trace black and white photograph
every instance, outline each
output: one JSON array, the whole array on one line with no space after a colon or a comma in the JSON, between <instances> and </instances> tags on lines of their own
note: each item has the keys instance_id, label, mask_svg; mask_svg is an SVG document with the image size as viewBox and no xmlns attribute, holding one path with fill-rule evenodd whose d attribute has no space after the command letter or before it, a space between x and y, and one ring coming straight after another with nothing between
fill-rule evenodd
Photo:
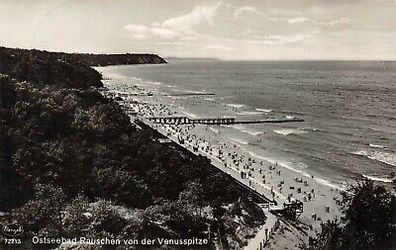
<instances>
[{"instance_id":1,"label":"black and white photograph","mask_svg":"<svg viewBox=\"0 0 396 250\"><path fill-rule=\"evenodd\" d=\"M310 250L396 250L396 0L0 0L0 249L44 249L67 250L117 249Z\"/></svg>"}]
</instances>

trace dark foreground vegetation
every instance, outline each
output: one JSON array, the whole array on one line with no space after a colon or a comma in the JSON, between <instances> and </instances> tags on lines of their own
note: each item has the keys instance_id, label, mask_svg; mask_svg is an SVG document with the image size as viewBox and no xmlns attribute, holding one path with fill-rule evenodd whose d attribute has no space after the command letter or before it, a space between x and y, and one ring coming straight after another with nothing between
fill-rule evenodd
<instances>
[{"instance_id":1,"label":"dark foreground vegetation","mask_svg":"<svg viewBox=\"0 0 396 250\"><path fill-rule=\"evenodd\" d=\"M382 186L375 185L372 181L367 180L355 187L351 188L350 193L345 193L343 201L344 206L343 209L344 214L340 221L328 221L322 225L322 232L315 238L310 240L310 244L309 249L322 250L387 250L396 249L396 197L393 193Z\"/></svg>"},{"instance_id":2,"label":"dark foreground vegetation","mask_svg":"<svg viewBox=\"0 0 396 250\"><path fill-rule=\"evenodd\" d=\"M132 123L115 101L103 97L96 88L102 86L101 75L89 66L125 63L163 63L163 59L154 55L99 55L52 53L43 51L0 48L0 130L0 224L20 224L24 230L22 248L31 248L31 236L66 237L105 237L123 239L140 239L146 237L184 238L191 237L210 238L212 243L207 248L220 243L225 249L243 245L256 226L263 223L264 217L260 209L247 199L231 178L215 170L205 157L196 157L174 144L161 144L155 131Z\"/></svg>"}]
</instances>

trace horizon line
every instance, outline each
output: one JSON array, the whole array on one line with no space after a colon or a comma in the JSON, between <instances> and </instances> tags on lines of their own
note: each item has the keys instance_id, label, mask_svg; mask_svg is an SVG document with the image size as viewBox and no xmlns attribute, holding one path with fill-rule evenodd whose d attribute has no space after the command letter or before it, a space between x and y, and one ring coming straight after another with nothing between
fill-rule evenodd
<instances>
[{"instance_id":1,"label":"horizon line","mask_svg":"<svg viewBox=\"0 0 396 250\"><path fill-rule=\"evenodd\" d=\"M266 58L260 59L228 59L224 58L208 57L186 57L166 56L160 56L166 59L170 59L174 58L177 59L188 59L209 60L230 61L350 61L354 61L359 62L357 61L364 62L364 61L371 62L369 61L378 62L396 62L396 59L322 59L308 58L304 58L298 59L300 58L284 59L280 59L275 58L271 59L264 59Z\"/></svg>"},{"instance_id":2,"label":"horizon line","mask_svg":"<svg viewBox=\"0 0 396 250\"><path fill-rule=\"evenodd\" d=\"M165 59L168 58L191 59L202 59L200 60L208 59L226 61L355 61L380 62L396 62L396 58L392 59L382 59L378 58L372 59L349 59L344 58L340 59L334 58L289 58L285 59L281 58L262 58L258 59L254 58L248 59L241 59L223 58L199 56L175 56L169 55L165 56L160 53L156 52L140 51L132 52L128 51L120 52L99 52L77 51L72 51L43 48L29 47L17 47L19 46L12 47L5 45L0 45L0 47L17 49L36 50L40 50L49 52L53 52L73 54L106 54L110 55L119 54L151 54L159 56Z\"/></svg>"}]
</instances>

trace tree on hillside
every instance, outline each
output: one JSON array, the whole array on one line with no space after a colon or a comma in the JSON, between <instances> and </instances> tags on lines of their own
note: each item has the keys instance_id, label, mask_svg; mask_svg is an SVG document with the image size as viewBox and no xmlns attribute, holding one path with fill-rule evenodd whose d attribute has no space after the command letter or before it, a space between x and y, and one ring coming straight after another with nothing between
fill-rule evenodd
<instances>
[{"instance_id":1,"label":"tree on hillside","mask_svg":"<svg viewBox=\"0 0 396 250\"><path fill-rule=\"evenodd\" d=\"M309 249L346 249L350 250L359 249L379 249L383 250L388 249L394 249L396 246L396 196L382 186L374 185L373 181L367 180L352 188L351 192L344 194L343 203L344 203L342 223L328 221L322 225L322 233L315 239L311 239Z\"/></svg>"}]
</instances>

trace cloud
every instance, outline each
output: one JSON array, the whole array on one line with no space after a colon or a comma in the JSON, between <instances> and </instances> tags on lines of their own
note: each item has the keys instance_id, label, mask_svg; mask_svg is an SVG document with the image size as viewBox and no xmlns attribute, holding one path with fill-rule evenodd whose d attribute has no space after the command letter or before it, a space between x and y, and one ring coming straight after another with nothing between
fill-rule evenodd
<instances>
[{"instance_id":1,"label":"cloud","mask_svg":"<svg viewBox=\"0 0 396 250\"><path fill-rule=\"evenodd\" d=\"M246 40L246 42L269 45L283 45L287 44L296 43L313 37L313 35L311 34L297 34L293 35L287 35L289 36L281 35L260 36L255 36L249 37L252 39L250 40Z\"/></svg>"},{"instance_id":2,"label":"cloud","mask_svg":"<svg viewBox=\"0 0 396 250\"><path fill-rule=\"evenodd\" d=\"M132 37L138 40L142 40L146 39L149 34L150 34L150 30L147 26L143 25L139 25L129 24L123 27L125 28L123 29L127 30L132 33Z\"/></svg>"},{"instance_id":3,"label":"cloud","mask_svg":"<svg viewBox=\"0 0 396 250\"><path fill-rule=\"evenodd\" d=\"M302 16L298 16L300 17L283 18L285 17L280 18L278 17L269 17L268 20L273 21L279 21L286 22L289 24L293 24L310 23L315 25L330 26L334 26L340 24L345 24L351 22L348 18L344 17L341 17L335 20L327 21L322 21L316 20L308 17Z\"/></svg>"},{"instance_id":4,"label":"cloud","mask_svg":"<svg viewBox=\"0 0 396 250\"><path fill-rule=\"evenodd\" d=\"M241 19L246 17L246 15L252 14L265 17L267 16L266 14L262 12L251 6L241 6L243 7L235 8L235 9L233 13L233 17L235 21L236 20Z\"/></svg>"},{"instance_id":5,"label":"cloud","mask_svg":"<svg viewBox=\"0 0 396 250\"><path fill-rule=\"evenodd\" d=\"M250 28L246 30L241 32L241 36L244 37L249 36L253 33L252 28L251 30Z\"/></svg>"},{"instance_id":6,"label":"cloud","mask_svg":"<svg viewBox=\"0 0 396 250\"><path fill-rule=\"evenodd\" d=\"M165 20L161 24L162 27L166 27L173 30L177 31L188 32L195 27L203 23L206 23L213 26L214 22L213 19L222 3L223 2L218 2L212 5L206 6L198 6L193 9L190 13L176 17Z\"/></svg>"},{"instance_id":7,"label":"cloud","mask_svg":"<svg viewBox=\"0 0 396 250\"><path fill-rule=\"evenodd\" d=\"M300 17L296 17L288 19L288 23L290 24L301 23L305 23L310 21L310 18L302 16Z\"/></svg>"},{"instance_id":8,"label":"cloud","mask_svg":"<svg viewBox=\"0 0 396 250\"><path fill-rule=\"evenodd\" d=\"M193 36L188 36L180 38L180 40L187 41L193 41L197 40L197 37Z\"/></svg>"},{"instance_id":9,"label":"cloud","mask_svg":"<svg viewBox=\"0 0 396 250\"><path fill-rule=\"evenodd\" d=\"M274 21L285 22L289 24L294 24L309 23L318 25L329 26L333 26L335 25L348 23L351 21L345 17L340 17L339 19L328 21L321 21L305 16L298 16L302 14L302 13L298 11L291 10L273 9L266 10L265 12L260 11L255 8L251 6L244 6L242 7L236 7L233 13L233 17L235 21L245 18L249 15L255 15L270 21Z\"/></svg>"},{"instance_id":10,"label":"cloud","mask_svg":"<svg viewBox=\"0 0 396 250\"><path fill-rule=\"evenodd\" d=\"M213 53L217 53L235 51L237 46L249 46L258 45L279 46L298 43L319 35L311 31L302 31L296 34L271 35L270 31L262 30L261 25L250 25L251 23L272 22L282 22L286 25L309 25L313 28L320 29L314 26L332 26L344 23L348 23L350 20L344 17L332 20L320 20L296 11L289 10L271 9L262 11L252 6L236 6L232 4L226 4L220 1L213 4L196 6L190 12L160 21L156 21L146 26L144 25L129 24L123 27L132 33L132 38L140 40L152 38L155 44L164 46L197 45L198 39L202 50ZM234 22L242 22L239 27L223 34L221 32L210 34L210 28L219 29L227 22ZM243 18L255 18L245 23L249 26L244 26ZM201 32L203 30L207 31L208 33ZM223 43L229 45L224 47Z\"/></svg>"},{"instance_id":11,"label":"cloud","mask_svg":"<svg viewBox=\"0 0 396 250\"><path fill-rule=\"evenodd\" d=\"M150 29L151 33L158 36L162 38L169 39L175 39L181 36L180 35L180 34L170 29L159 27L155 27Z\"/></svg>"},{"instance_id":12,"label":"cloud","mask_svg":"<svg viewBox=\"0 0 396 250\"><path fill-rule=\"evenodd\" d=\"M298 16L302 14L302 12L297 10L286 9L272 8L271 8L266 10L268 14L269 15L274 16L285 17Z\"/></svg>"},{"instance_id":13,"label":"cloud","mask_svg":"<svg viewBox=\"0 0 396 250\"><path fill-rule=\"evenodd\" d=\"M147 36L143 34L133 34L132 37L134 37L134 38L139 40L143 40L147 38Z\"/></svg>"},{"instance_id":14,"label":"cloud","mask_svg":"<svg viewBox=\"0 0 396 250\"><path fill-rule=\"evenodd\" d=\"M306 39L310 38L314 35L308 34L295 34L297 35L286 36L282 36L278 35L274 36L268 36L266 41L271 42L274 44L286 44L299 42Z\"/></svg>"},{"instance_id":15,"label":"cloud","mask_svg":"<svg viewBox=\"0 0 396 250\"><path fill-rule=\"evenodd\" d=\"M140 34L145 33L149 31L149 28L148 27L144 25L139 25L129 24L125 26L124 25L124 29L129 30L127 31L135 32Z\"/></svg>"},{"instance_id":16,"label":"cloud","mask_svg":"<svg viewBox=\"0 0 396 250\"><path fill-rule=\"evenodd\" d=\"M342 17L336 20L328 21L315 21L314 23L319 25L330 26L334 26L334 25L350 23L351 22L348 18L344 17Z\"/></svg>"},{"instance_id":17,"label":"cloud","mask_svg":"<svg viewBox=\"0 0 396 250\"><path fill-rule=\"evenodd\" d=\"M175 46L186 45L185 43L177 41L166 41L164 42L158 42L155 44L160 45L164 45L169 46L167 45Z\"/></svg>"},{"instance_id":18,"label":"cloud","mask_svg":"<svg viewBox=\"0 0 396 250\"><path fill-rule=\"evenodd\" d=\"M132 37L136 39L141 39L139 40L145 39L149 36L154 36L165 39L176 39L180 37L181 36L179 33L169 29L155 26L149 27L142 25L138 25L130 24L123 27L127 30L131 32L132 32Z\"/></svg>"},{"instance_id":19,"label":"cloud","mask_svg":"<svg viewBox=\"0 0 396 250\"><path fill-rule=\"evenodd\" d=\"M258 10L255 8L251 6L242 6L244 7L235 8L233 15L234 20L237 20L245 18L249 15L252 15L261 17L271 21L284 21L290 23L288 24L301 23L308 22L310 19L307 17L302 16L295 16L297 15L301 12L288 10L274 9L266 10L265 12ZM292 15L297 17L291 17Z\"/></svg>"},{"instance_id":20,"label":"cloud","mask_svg":"<svg viewBox=\"0 0 396 250\"><path fill-rule=\"evenodd\" d=\"M195 30L196 27L203 24L210 25L214 25L214 18L218 11L220 7L223 3L218 1L217 3L210 5L197 6L190 12L186 14L164 20L163 22L156 22L152 23L149 27L142 25L129 24L123 27L127 30L136 33L132 36L137 39L143 39L150 35L164 39L172 40L179 39L177 40L191 41L196 40L198 34Z\"/></svg>"},{"instance_id":21,"label":"cloud","mask_svg":"<svg viewBox=\"0 0 396 250\"><path fill-rule=\"evenodd\" d=\"M224 51L224 52L235 51L235 48L227 46L215 45L211 45L203 47L203 50L209 50Z\"/></svg>"}]
</instances>

